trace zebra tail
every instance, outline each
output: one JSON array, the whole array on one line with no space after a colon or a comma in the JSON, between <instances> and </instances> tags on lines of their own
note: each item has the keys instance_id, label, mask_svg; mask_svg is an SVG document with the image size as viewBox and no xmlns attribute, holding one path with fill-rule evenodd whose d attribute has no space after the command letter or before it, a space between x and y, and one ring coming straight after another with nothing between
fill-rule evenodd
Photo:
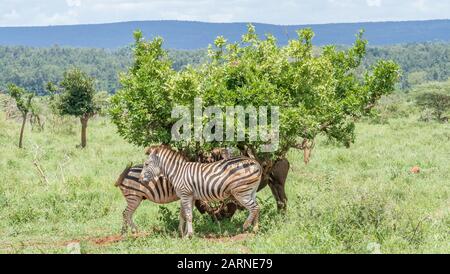
<instances>
[{"instance_id":1,"label":"zebra tail","mask_svg":"<svg viewBox=\"0 0 450 274\"><path fill-rule=\"evenodd\" d=\"M122 183L126 176L129 172L133 165L133 164L134 163L130 162L120 175L118 179L116 181L114 186L117 187Z\"/></svg>"}]
</instances>

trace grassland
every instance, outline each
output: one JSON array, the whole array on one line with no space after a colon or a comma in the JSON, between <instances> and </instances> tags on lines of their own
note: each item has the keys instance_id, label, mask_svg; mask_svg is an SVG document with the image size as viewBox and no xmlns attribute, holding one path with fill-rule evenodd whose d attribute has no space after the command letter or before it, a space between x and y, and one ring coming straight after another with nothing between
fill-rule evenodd
<instances>
[{"instance_id":1,"label":"grassland","mask_svg":"<svg viewBox=\"0 0 450 274\"><path fill-rule=\"evenodd\" d=\"M19 122L5 119L4 112L0 114L0 253L65 253L67 242L80 241L82 253L369 253L373 252L394 253L450 253L450 128L448 124L419 122L416 116L389 119L388 123L378 124L362 122L357 125L357 141L349 150L319 139L310 162L306 167L300 152L291 150L289 157L292 167L287 183L289 203L287 213L283 215L276 212L275 202L268 188L257 194L262 207L260 232L256 234L242 234L240 230L247 212L240 212L231 219L216 224L208 217L195 212L194 225L196 236L192 239L180 239L176 229L179 204L175 203L162 207L145 201L135 215L135 220L140 229L140 235L116 241L121 225L121 213L125 206L125 201L113 183L129 161L140 162L144 157L142 148L132 146L121 138L107 118L95 118L88 127L88 147L82 151L75 146L79 141L79 123L74 119L47 121L45 131L32 131L28 125L25 135L24 149L17 148ZM410 172L411 167L418 165L422 170L417 175ZM42 169L45 177L41 176L37 166Z\"/></svg>"}]
</instances>

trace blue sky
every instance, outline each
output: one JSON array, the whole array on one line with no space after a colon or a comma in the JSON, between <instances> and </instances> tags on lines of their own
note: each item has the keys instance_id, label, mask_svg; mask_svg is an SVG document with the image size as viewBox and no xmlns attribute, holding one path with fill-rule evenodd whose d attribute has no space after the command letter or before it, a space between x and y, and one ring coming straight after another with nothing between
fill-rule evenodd
<instances>
[{"instance_id":1,"label":"blue sky","mask_svg":"<svg viewBox=\"0 0 450 274\"><path fill-rule=\"evenodd\" d=\"M431 19L450 19L450 0L277 0L273 1L261 0L230 0L226 1L210 0L70 0L0 0L0 26L54 25L96 23L139 20L188 20L212 22L256 22L278 24L300 24L346 22L424 20Z\"/></svg>"}]
</instances>

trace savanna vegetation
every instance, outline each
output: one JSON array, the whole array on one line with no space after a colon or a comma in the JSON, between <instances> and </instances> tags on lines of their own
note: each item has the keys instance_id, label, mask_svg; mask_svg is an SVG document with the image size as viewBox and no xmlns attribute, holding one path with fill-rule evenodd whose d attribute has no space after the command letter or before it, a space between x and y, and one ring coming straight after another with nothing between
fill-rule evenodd
<instances>
[{"instance_id":1,"label":"savanna vegetation","mask_svg":"<svg viewBox=\"0 0 450 274\"><path fill-rule=\"evenodd\" d=\"M216 81L223 84L220 94L225 95L246 85L263 81L267 86L278 82L264 76L264 70L277 71L278 65L290 66L282 60L292 61L290 56L272 47L274 41L257 42L250 32L244 42L254 44L248 48L228 47L251 65L233 62L233 54L223 55L224 39L216 40L216 48L209 50L213 65L189 67L178 73L161 49L159 39L147 44L137 33L137 52L143 59L136 58L127 75L122 75L122 90L112 100L112 108L107 93L98 93L86 74L72 72L76 79L64 85L64 75L43 87L51 94L33 98L33 112L25 115L26 120L38 116L39 122L24 127L25 136L22 150L16 145L24 116L13 97L0 93L0 173L2 177L0 187L0 253L65 253L70 242L80 242L83 253L272 253L448 253L450 249L450 179L449 174L450 128L445 118L450 115L448 105L441 103L450 93L450 82L415 83L405 92L399 87L392 93L397 71L395 63L380 61L371 73L361 74L364 42L360 37L352 48L340 52L331 47L313 53L307 30L285 51L304 60L292 63L306 70L291 70L294 80L286 81L286 93L295 85L309 88L304 91L326 95L337 95L335 103L320 109L334 117L341 118L330 133L314 131L315 146L308 165L304 165L305 154L297 150L287 150L284 155L291 164L285 191L289 202L286 212L281 214L269 187L260 191L257 196L261 206L260 231L255 234L242 233L241 227L247 212L239 211L230 219L214 221L208 216L195 212L195 237L189 240L180 239L177 232L179 203L162 206L144 202L134 216L141 233L123 238L119 236L125 202L119 190L114 187L115 180L129 162L141 163L145 157L142 146L155 141L163 142L166 120L154 125L158 136L139 135L131 126L147 123L148 115L139 110L129 122L121 116L120 102L133 106L133 91L145 90L152 96L166 94L154 81L177 92L198 85L199 73L206 73L208 80L197 91L210 90L207 84ZM63 99L72 91L88 95L90 111L62 112L61 106L76 106ZM319 124L321 116L299 107L299 113L309 113L308 120L302 120L291 136L302 139L308 124ZM88 145L83 149L79 148L80 115L89 115ZM249 80L250 69L257 69L258 82ZM258 58L268 67L252 67L251 62ZM301 82L305 75L315 75L317 81ZM338 75L328 74L325 68L338 69ZM257 54L265 50L270 58L265 59ZM344 93L350 88L362 97ZM143 69L140 65L146 62L153 65ZM297 98L297 103L305 105L305 99ZM178 96L177 100L189 100L187 96ZM157 97L164 102L173 97ZM160 104L155 110L165 110ZM74 88L72 83L83 83ZM316 71L308 70L308 64Z\"/></svg>"},{"instance_id":2,"label":"savanna vegetation","mask_svg":"<svg viewBox=\"0 0 450 274\"><path fill-rule=\"evenodd\" d=\"M293 149L287 156L292 166L286 185L289 204L286 214L278 214L273 197L268 187L257 194L262 207L260 232L254 235L241 234L241 225L247 213L242 211L218 223L213 222L209 216L195 212L196 236L190 240L180 240L177 230L179 203L162 206L144 202L135 214L135 220L141 231L138 237L130 236L118 242L122 219L121 215L125 202L119 190L113 186L118 175L129 161L141 162L144 158L142 148L129 144L121 138L108 118L96 116L92 119L88 136L90 143L83 151L74 146L79 140L79 120L69 117L59 118L48 115L44 132L26 127L25 149L19 149L16 144L21 121L6 117L3 109L0 115L0 143L1 147L0 170L2 177L0 187L0 253L41 253L45 252L66 253L68 242L81 241L81 252L130 253L196 253L264 253L269 252L292 253L296 252L317 253L370 253L374 252L393 253L449 253L450 201L449 172L450 131L449 124L432 121L420 121L421 111L416 105L412 95L396 94L383 98L378 108L378 116L356 123L356 142L349 148L337 145L324 138L319 138L308 165L303 164L303 154ZM410 173L413 166L420 167L420 173ZM428 87L422 86L415 89L419 93Z\"/></svg>"}]
</instances>

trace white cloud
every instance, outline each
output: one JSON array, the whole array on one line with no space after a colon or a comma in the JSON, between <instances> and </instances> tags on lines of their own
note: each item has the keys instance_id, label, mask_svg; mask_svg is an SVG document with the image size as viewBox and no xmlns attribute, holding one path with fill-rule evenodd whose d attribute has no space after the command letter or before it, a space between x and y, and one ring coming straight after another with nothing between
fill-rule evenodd
<instances>
[{"instance_id":1,"label":"white cloud","mask_svg":"<svg viewBox=\"0 0 450 274\"><path fill-rule=\"evenodd\" d=\"M328 0L332 7L343 8L350 8L354 6L355 4L355 2L351 0Z\"/></svg>"},{"instance_id":2,"label":"white cloud","mask_svg":"<svg viewBox=\"0 0 450 274\"><path fill-rule=\"evenodd\" d=\"M81 5L81 0L66 0L67 5L70 7L80 7Z\"/></svg>"},{"instance_id":3,"label":"white cloud","mask_svg":"<svg viewBox=\"0 0 450 274\"><path fill-rule=\"evenodd\" d=\"M415 1L414 1L412 5L413 5L413 7L420 11L426 11L427 8L425 0L417 0Z\"/></svg>"},{"instance_id":4,"label":"white cloud","mask_svg":"<svg viewBox=\"0 0 450 274\"><path fill-rule=\"evenodd\" d=\"M367 5L370 7L380 7L382 4L382 0L366 0Z\"/></svg>"},{"instance_id":5,"label":"white cloud","mask_svg":"<svg viewBox=\"0 0 450 274\"><path fill-rule=\"evenodd\" d=\"M2 15L1 18L5 20L16 20L20 18L20 16L15 9L14 9L9 12Z\"/></svg>"},{"instance_id":6,"label":"white cloud","mask_svg":"<svg viewBox=\"0 0 450 274\"><path fill-rule=\"evenodd\" d=\"M408 20L441 19L445 18L450 19L450 1L428 0L275 0L166 0L38 0L0 0L0 26L14 26L60 24L91 23L98 23L141 20L188 20L218 22L255 22L279 24L317 24L315 23Z\"/></svg>"}]
</instances>

